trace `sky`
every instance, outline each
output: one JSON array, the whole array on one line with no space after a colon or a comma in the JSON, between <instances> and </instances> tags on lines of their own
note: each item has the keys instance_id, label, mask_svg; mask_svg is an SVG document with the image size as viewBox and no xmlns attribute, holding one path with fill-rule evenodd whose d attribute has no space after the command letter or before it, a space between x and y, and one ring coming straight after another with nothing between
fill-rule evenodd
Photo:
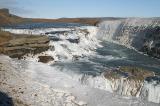
<instances>
[{"instance_id":1,"label":"sky","mask_svg":"<svg viewBox=\"0 0 160 106\"><path fill-rule=\"evenodd\" d=\"M9 8L13 14L15 14L23 17L42 18L64 18L83 17L160 17L160 0L0 0L0 8Z\"/></svg>"}]
</instances>

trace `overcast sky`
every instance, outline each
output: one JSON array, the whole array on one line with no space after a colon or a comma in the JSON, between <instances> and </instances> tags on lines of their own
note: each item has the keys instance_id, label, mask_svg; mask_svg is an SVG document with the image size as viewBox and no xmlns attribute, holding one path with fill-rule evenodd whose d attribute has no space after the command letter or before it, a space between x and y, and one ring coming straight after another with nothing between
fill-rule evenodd
<instances>
[{"instance_id":1,"label":"overcast sky","mask_svg":"<svg viewBox=\"0 0 160 106\"><path fill-rule=\"evenodd\" d=\"M8 8L10 9L12 13L25 17L29 17L46 18L52 18L71 17L160 17L160 0L0 0L0 8Z\"/></svg>"}]
</instances>

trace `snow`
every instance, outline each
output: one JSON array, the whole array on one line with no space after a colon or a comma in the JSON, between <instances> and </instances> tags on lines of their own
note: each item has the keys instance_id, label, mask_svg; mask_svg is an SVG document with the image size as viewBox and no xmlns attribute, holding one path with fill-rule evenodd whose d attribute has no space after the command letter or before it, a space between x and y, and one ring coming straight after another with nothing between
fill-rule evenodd
<instances>
[{"instance_id":1,"label":"snow","mask_svg":"<svg viewBox=\"0 0 160 106\"><path fill-rule=\"evenodd\" d=\"M43 55L48 55L53 57L55 61L65 61L72 60L76 57L80 58L86 56L90 55L94 55L96 54L95 50L97 47L101 47L100 42L96 37L98 29L97 27L91 26L81 26L83 27L69 28L60 28L38 29L31 30L29 29L3 29L6 31L17 34L31 34L27 32L31 32L32 34L36 34L38 35L47 33L45 32L63 31L68 31L64 33L51 34L45 35L48 36L51 38L49 45L49 46L53 48L53 50L51 49L40 54L32 56L34 55L31 54L23 57L25 58L25 59L33 61L38 61L38 56ZM61 40L58 41L54 41L53 42L52 37L55 37ZM74 41L78 40L80 42L71 42L67 39L70 39Z\"/></svg>"},{"instance_id":2,"label":"snow","mask_svg":"<svg viewBox=\"0 0 160 106\"><path fill-rule=\"evenodd\" d=\"M20 98L20 100L25 101L32 105L36 105L40 106L44 105L51 106L67 106L65 105L72 106L124 106L130 106L128 105L137 106L158 106L158 104L150 103L144 100L142 100L132 97L126 98L126 97L111 93L107 92L107 91L91 87L92 86L80 84L82 83L76 79L74 78L80 78L78 74L74 73L76 77L73 78L69 73L62 72L58 69L54 67L42 63L32 62L24 60L21 60L11 59L5 56L0 56L1 59L0 62L3 63L3 68L7 71L3 71L8 74L4 74L9 78L6 82L8 85L12 85L13 88L17 89L17 87L21 86L25 87L24 94L19 94ZM11 89L11 88L4 85L3 86L7 88L3 90ZM17 97L18 94L13 94L14 97ZM37 93L38 97L33 96ZM0 79L1 80L3 80L2 77ZM3 75L2 72L1 75ZM92 79L91 76L90 79ZM20 77L15 77L18 76Z\"/></svg>"},{"instance_id":3,"label":"snow","mask_svg":"<svg viewBox=\"0 0 160 106\"><path fill-rule=\"evenodd\" d=\"M114 36L121 25L122 21L108 21L100 24L100 28L91 26L71 28L58 28L36 29L2 29L8 31L12 33L19 34L24 34L45 35L51 37L57 37L61 40L57 41L51 40L49 45L54 48L34 56L32 54L25 56L25 60L21 60L11 59L7 57L0 56L2 62L6 63L11 65L14 71L18 75L22 74L23 78L15 77L15 81L24 79L28 86L34 86L34 88L28 88L29 92L23 99L32 102L29 96L31 91L33 93L35 89L39 89L45 85L46 90L37 91L39 92L45 103L47 100L52 101L52 96L55 97L55 103L43 104L49 106L52 105L57 106L61 103L65 106L65 100L72 102L69 106L75 106L78 104L84 106L107 106L105 105L114 106L126 106L130 105L135 106L158 106L158 104L150 103L146 101L147 100L152 102L159 103L160 101L159 86L153 86L156 84L146 82L143 87L145 100L133 97L126 97L115 94L112 92L117 91L118 94L132 96L131 91L135 91L136 95L134 96L140 97L140 91L137 91L135 82L132 81L133 85L127 83L131 83L124 80L126 79L119 79L112 81L110 81L104 78L103 75L97 76L96 77L85 75L76 72L76 68L73 73L68 69L61 69L61 67L56 67L50 66L46 64L41 63L37 63L38 59L38 56L44 55L48 55L53 57L55 61L63 62L66 61L70 62L74 60L74 56L79 57L96 56L102 59L120 59L110 56L102 57L95 52L97 47L101 47L100 40L104 39L112 42ZM48 32L52 32L55 31L68 31L64 33L50 34L45 34ZM81 40L77 43L70 42L68 39L76 40L79 39ZM129 38L125 38L124 44L128 43ZM38 100L36 105L44 103L42 101ZM47 90L51 96L51 97L45 95ZM134 20L131 24L136 23ZM69 95L69 97L63 96L65 95ZM57 98L64 98L62 100ZM19 82L20 84L25 82ZM61 102L56 102L60 100ZM48 64L52 64L52 62ZM143 83L139 83L140 85ZM52 91L54 95L52 95ZM144 92L147 91L147 93Z\"/></svg>"}]
</instances>

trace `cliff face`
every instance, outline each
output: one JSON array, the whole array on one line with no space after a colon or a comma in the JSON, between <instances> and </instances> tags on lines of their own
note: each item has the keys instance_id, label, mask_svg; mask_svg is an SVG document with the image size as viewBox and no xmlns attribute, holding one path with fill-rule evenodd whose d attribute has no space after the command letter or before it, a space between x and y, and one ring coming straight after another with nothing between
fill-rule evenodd
<instances>
[{"instance_id":1,"label":"cliff face","mask_svg":"<svg viewBox=\"0 0 160 106\"><path fill-rule=\"evenodd\" d=\"M6 15L7 16L8 15L9 17L9 13L10 14L8 9L2 8L4 9L0 9L0 13Z\"/></svg>"},{"instance_id":2,"label":"cliff face","mask_svg":"<svg viewBox=\"0 0 160 106\"><path fill-rule=\"evenodd\" d=\"M142 51L154 57L160 58L160 26L157 26L153 27L149 27L146 29L145 30L146 35L145 33L146 38L145 36L143 47L141 48L141 52Z\"/></svg>"},{"instance_id":3,"label":"cliff face","mask_svg":"<svg viewBox=\"0 0 160 106\"><path fill-rule=\"evenodd\" d=\"M159 93L160 84L159 86L160 81L160 77L154 74L156 73L149 71L138 68L132 67L122 67L119 69L108 71L105 72L104 75L106 82L106 86L107 90L112 91L110 92L115 92L122 95L132 96L141 97L143 99L157 103L159 103L160 101L160 91Z\"/></svg>"},{"instance_id":4,"label":"cliff face","mask_svg":"<svg viewBox=\"0 0 160 106\"><path fill-rule=\"evenodd\" d=\"M111 41L116 42L120 44L124 45L128 47L132 47L149 55L158 58L160 58L160 19L150 19L134 18L130 18L128 19L124 19L113 21L105 21L99 24L100 28L99 34L101 39Z\"/></svg>"},{"instance_id":5,"label":"cliff face","mask_svg":"<svg viewBox=\"0 0 160 106\"><path fill-rule=\"evenodd\" d=\"M156 103L160 103L160 76L155 73L151 71L135 67L131 67L127 66L128 67L122 67L104 71L101 76L96 76L96 77L84 75L85 76L80 77L80 80L79 80L82 84L87 85L91 87L100 89L104 90L117 94L125 96L142 98L141 99L141 100L145 100Z\"/></svg>"},{"instance_id":6,"label":"cliff face","mask_svg":"<svg viewBox=\"0 0 160 106\"><path fill-rule=\"evenodd\" d=\"M0 53L2 53L14 58L20 58L25 55L30 53L31 54L35 54L40 53L49 49L49 40L47 36L37 36L31 35L33 36L29 35L16 35L6 32L1 31L0 34Z\"/></svg>"}]
</instances>

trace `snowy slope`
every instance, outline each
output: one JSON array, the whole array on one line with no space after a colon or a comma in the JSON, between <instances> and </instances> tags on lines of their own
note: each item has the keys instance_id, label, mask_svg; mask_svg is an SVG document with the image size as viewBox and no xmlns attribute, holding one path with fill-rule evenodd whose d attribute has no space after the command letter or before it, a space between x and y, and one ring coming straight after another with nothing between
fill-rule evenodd
<instances>
[{"instance_id":1,"label":"snowy slope","mask_svg":"<svg viewBox=\"0 0 160 106\"><path fill-rule=\"evenodd\" d=\"M130 98L117 95L116 94L112 94L106 91L98 89L93 88L89 86L83 85L69 74L60 72L56 68L49 66L45 64L27 61L12 59L8 57L4 56L0 56L1 60L0 61L3 65L4 66L0 69L6 70L0 72L2 77L0 77L0 81L2 81L7 84L3 85L2 83L0 87L2 91L7 92L15 99L19 99L23 102L34 106L45 106L43 105L50 106L82 106L130 106L128 105L137 106L158 106L158 104L151 103L135 98ZM10 79L5 80L4 81L4 76L5 76ZM16 92L11 91L15 88ZM21 92L24 90L24 91L23 95Z\"/></svg>"}]
</instances>

